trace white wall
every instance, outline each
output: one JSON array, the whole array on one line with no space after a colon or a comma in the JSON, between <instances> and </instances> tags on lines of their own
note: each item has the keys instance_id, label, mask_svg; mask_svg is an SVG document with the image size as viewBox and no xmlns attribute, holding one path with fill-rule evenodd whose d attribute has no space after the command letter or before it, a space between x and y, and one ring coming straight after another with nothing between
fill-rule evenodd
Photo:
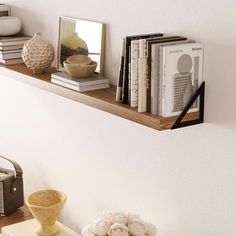
<instances>
[{"instance_id":1,"label":"white wall","mask_svg":"<svg viewBox=\"0 0 236 236\"><path fill-rule=\"evenodd\" d=\"M236 236L236 103L236 41L235 14L236 4L234 0L219 1L211 0L181 0L177 1L167 0L122 0L118 1L112 0L92 1L70 0L66 1L58 0L50 1L40 0L4 0L13 5L13 14L21 17L26 33L41 32L56 45L57 25L57 16L64 15L100 21L108 23L106 53L106 74L115 82L118 69L121 38L128 34L156 32L178 33L202 41L205 45L205 79L207 83L206 106L206 124L172 131L159 132L112 115L94 109L21 83L14 80L1 77L0 84L0 153L19 162L24 169L25 187L26 194L41 188L55 188L64 191L69 197L61 220L79 233L81 226L92 221L104 210L113 208L134 211L140 213L142 217L158 225L160 236Z\"/></svg>"}]
</instances>

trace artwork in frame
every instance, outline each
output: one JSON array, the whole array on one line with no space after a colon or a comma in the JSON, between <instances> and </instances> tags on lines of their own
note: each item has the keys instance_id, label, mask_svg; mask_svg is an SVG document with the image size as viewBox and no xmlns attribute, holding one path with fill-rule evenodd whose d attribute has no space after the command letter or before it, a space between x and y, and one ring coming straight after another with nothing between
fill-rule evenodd
<instances>
[{"instance_id":1,"label":"artwork in frame","mask_svg":"<svg viewBox=\"0 0 236 236\"><path fill-rule=\"evenodd\" d=\"M98 64L97 68L95 72L101 75L104 75L104 65L105 43L105 24L97 22L67 17L59 17L59 25L58 48L57 67L61 72L64 69L63 62L67 60L67 58L73 55L84 55L89 56L92 60L97 62Z\"/></svg>"}]
</instances>

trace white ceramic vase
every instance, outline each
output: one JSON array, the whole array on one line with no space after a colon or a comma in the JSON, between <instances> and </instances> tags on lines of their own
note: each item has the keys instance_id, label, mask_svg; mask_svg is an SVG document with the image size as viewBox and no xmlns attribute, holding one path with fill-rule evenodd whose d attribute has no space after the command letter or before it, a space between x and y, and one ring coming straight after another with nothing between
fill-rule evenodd
<instances>
[{"instance_id":1,"label":"white ceramic vase","mask_svg":"<svg viewBox=\"0 0 236 236\"><path fill-rule=\"evenodd\" d=\"M20 32L22 27L22 24L19 18L17 17L0 17L0 36L9 36L14 35Z\"/></svg>"},{"instance_id":2,"label":"white ceramic vase","mask_svg":"<svg viewBox=\"0 0 236 236\"><path fill-rule=\"evenodd\" d=\"M24 62L29 69L33 70L33 73L41 73L50 66L54 59L55 55L54 49L51 43L47 40L42 37L40 33L36 33L33 38L27 41L24 45L22 52L22 58Z\"/></svg>"},{"instance_id":3,"label":"white ceramic vase","mask_svg":"<svg viewBox=\"0 0 236 236\"><path fill-rule=\"evenodd\" d=\"M38 191L33 193L26 199L26 203L28 207L32 214L38 222L39 224L36 230L36 233L41 236L52 236L58 234L60 231L60 227L55 223L59 216L63 208L66 201L66 195L61 192L54 190L41 190L43 191Z\"/></svg>"}]
</instances>

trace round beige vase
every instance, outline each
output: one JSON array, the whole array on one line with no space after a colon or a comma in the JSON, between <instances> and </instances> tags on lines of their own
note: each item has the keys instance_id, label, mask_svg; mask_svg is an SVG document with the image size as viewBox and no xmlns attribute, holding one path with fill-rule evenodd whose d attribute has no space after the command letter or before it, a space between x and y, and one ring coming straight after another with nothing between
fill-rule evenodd
<instances>
[{"instance_id":1,"label":"round beige vase","mask_svg":"<svg viewBox=\"0 0 236 236\"><path fill-rule=\"evenodd\" d=\"M30 195L26 200L26 203L30 211L35 218L37 220L39 224L35 232L39 235L46 236L55 235L59 233L60 231L60 227L56 224L56 220L57 220L66 201L66 197L64 193L54 190L44 190L36 192L35 192Z\"/></svg>"},{"instance_id":2,"label":"round beige vase","mask_svg":"<svg viewBox=\"0 0 236 236\"><path fill-rule=\"evenodd\" d=\"M32 38L25 43L22 52L22 58L24 62L29 69L33 70L33 73L43 73L45 69L47 69L52 63L54 59L55 55L54 49L51 43L47 40L42 37L40 33L36 33L33 38Z\"/></svg>"}]
</instances>

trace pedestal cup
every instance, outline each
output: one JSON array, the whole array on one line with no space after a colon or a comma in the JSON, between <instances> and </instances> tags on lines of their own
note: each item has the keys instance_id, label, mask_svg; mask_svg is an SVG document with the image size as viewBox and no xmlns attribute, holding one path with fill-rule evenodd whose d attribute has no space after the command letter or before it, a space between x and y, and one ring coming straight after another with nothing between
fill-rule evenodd
<instances>
[{"instance_id":1,"label":"pedestal cup","mask_svg":"<svg viewBox=\"0 0 236 236\"><path fill-rule=\"evenodd\" d=\"M54 190L43 190L41 191L35 192L30 195L26 200L26 203L28 207L32 214L38 222L39 224L36 230L36 233L41 236L50 236L58 234L60 231L60 227L56 224L56 220L57 220L66 201L66 197L64 193Z\"/></svg>"}]
</instances>

